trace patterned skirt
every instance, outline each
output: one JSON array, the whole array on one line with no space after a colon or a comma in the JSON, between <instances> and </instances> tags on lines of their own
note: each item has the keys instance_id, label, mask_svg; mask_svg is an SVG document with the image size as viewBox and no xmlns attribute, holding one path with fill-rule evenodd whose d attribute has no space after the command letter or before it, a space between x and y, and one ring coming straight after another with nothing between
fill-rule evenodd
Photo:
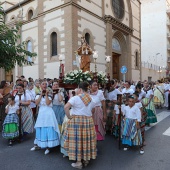
<instances>
[{"instance_id":1,"label":"patterned skirt","mask_svg":"<svg viewBox=\"0 0 170 170\"><path fill-rule=\"evenodd\" d=\"M64 119L61 130L60 139L60 152L66 156L68 156L68 155L64 147L64 133L67 128L67 124L69 120L66 115L64 118Z\"/></svg>"},{"instance_id":2,"label":"patterned skirt","mask_svg":"<svg viewBox=\"0 0 170 170\"><path fill-rule=\"evenodd\" d=\"M154 103L155 105L159 105L159 106L163 105L165 101L164 102L164 97L161 92L157 89L155 89L154 94Z\"/></svg>"},{"instance_id":3,"label":"patterned skirt","mask_svg":"<svg viewBox=\"0 0 170 170\"><path fill-rule=\"evenodd\" d=\"M67 122L67 128L65 131L63 136L64 140L64 148L68 154L69 160L81 161L82 159L86 161L87 161L91 159L95 159L96 157L96 136L94 123L92 117L84 116L73 116L73 118Z\"/></svg>"},{"instance_id":4,"label":"patterned skirt","mask_svg":"<svg viewBox=\"0 0 170 170\"><path fill-rule=\"evenodd\" d=\"M18 117L16 113L12 113L14 114L7 114L7 115L4 121L3 126L2 136L6 139L11 139L15 138L19 136L19 125L18 121L19 123Z\"/></svg>"},{"instance_id":5,"label":"patterned skirt","mask_svg":"<svg viewBox=\"0 0 170 170\"><path fill-rule=\"evenodd\" d=\"M112 131L114 136L117 137L119 136L119 129L120 119L119 115L120 116L119 114L114 114L113 124Z\"/></svg>"},{"instance_id":6,"label":"patterned skirt","mask_svg":"<svg viewBox=\"0 0 170 170\"><path fill-rule=\"evenodd\" d=\"M24 106L23 108L22 106L22 112L21 110L22 114L21 116L22 128L23 132L27 133L30 134L28 133L33 133L34 131L34 120L32 111L30 107L28 107Z\"/></svg>"},{"instance_id":7,"label":"patterned skirt","mask_svg":"<svg viewBox=\"0 0 170 170\"><path fill-rule=\"evenodd\" d=\"M64 120L65 115L64 106L65 105L53 105L53 109L56 116L56 117L60 131L61 131L61 127Z\"/></svg>"},{"instance_id":8,"label":"patterned skirt","mask_svg":"<svg viewBox=\"0 0 170 170\"><path fill-rule=\"evenodd\" d=\"M153 123L157 122L156 112L154 104L152 100L151 100L148 106L146 107L147 117L145 124ZM148 103L149 99L148 98L144 98L143 101L143 103L144 105Z\"/></svg>"},{"instance_id":9,"label":"patterned skirt","mask_svg":"<svg viewBox=\"0 0 170 170\"><path fill-rule=\"evenodd\" d=\"M101 107L95 107L95 112L93 114L93 118L95 126L95 128L97 135L97 140L104 140L105 136L105 123L103 121L103 111Z\"/></svg>"},{"instance_id":10,"label":"patterned skirt","mask_svg":"<svg viewBox=\"0 0 170 170\"><path fill-rule=\"evenodd\" d=\"M46 147L51 148L57 146L60 144L60 141L58 133L55 131L53 127L37 127L36 130L36 136L34 141L34 145L35 144L42 148L48 148Z\"/></svg>"},{"instance_id":11,"label":"patterned skirt","mask_svg":"<svg viewBox=\"0 0 170 170\"><path fill-rule=\"evenodd\" d=\"M136 124L136 120L130 119L126 119L122 121L122 132L121 130L122 137L122 144L132 146L141 146L142 144L142 139L141 130L139 129L137 129Z\"/></svg>"},{"instance_id":12,"label":"patterned skirt","mask_svg":"<svg viewBox=\"0 0 170 170\"><path fill-rule=\"evenodd\" d=\"M140 123L140 125L142 137L143 143L144 141L145 137L144 139L145 127L145 123L147 119L147 112L145 108L143 107L142 119Z\"/></svg>"}]
</instances>

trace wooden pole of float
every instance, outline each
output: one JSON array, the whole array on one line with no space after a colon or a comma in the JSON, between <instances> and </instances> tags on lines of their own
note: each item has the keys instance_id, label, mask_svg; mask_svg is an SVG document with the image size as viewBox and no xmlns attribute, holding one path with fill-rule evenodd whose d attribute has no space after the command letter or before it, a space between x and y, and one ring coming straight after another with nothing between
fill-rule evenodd
<instances>
[{"instance_id":1,"label":"wooden pole of float","mask_svg":"<svg viewBox=\"0 0 170 170\"><path fill-rule=\"evenodd\" d=\"M119 115L118 119L119 127L119 144L118 147L120 151L121 148L121 121L122 117L121 114L122 116L121 111L122 98L122 94L118 94L117 96L119 108Z\"/></svg>"},{"instance_id":2,"label":"wooden pole of float","mask_svg":"<svg viewBox=\"0 0 170 170\"><path fill-rule=\"evenodd\" d=\"M22 124L21 117L22 113L21 102L19 105L19 142L21 142L22 136L22 132L21 127L22 129ZM19 102L21 99L22 94L17 94L19 97Z\"/></svg>"}]
</instances>

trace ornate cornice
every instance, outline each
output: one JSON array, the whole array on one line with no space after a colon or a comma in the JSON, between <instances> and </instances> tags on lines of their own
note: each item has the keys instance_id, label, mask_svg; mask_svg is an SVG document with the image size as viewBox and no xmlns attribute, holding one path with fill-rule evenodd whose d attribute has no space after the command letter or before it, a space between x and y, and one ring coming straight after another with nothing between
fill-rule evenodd
<instances>
[{"instance_id":1,"label":"ornate cornice","mask_svg":"<svg viewBox=\"0 0 170 170\"><path fill-rule=\"evenodd\" d=\"M113 26L112 27L122 31L123 32L127 34L132 34L133 33L133 29L130 28L116 19L109 15L105 15L104 17L104 21L107 23L109 23Z\"/></svg>"}]
</instances>

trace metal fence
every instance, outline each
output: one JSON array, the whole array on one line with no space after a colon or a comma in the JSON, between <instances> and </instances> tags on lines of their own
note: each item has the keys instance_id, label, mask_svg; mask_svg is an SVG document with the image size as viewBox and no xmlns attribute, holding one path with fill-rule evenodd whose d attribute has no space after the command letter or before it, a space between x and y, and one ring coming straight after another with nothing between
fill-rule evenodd
<instances>
[{"instance_id":1,"label":"metal fence","mask_svg":"<svg viewBox=\"0 0 170 170\"><path fill-rule=\"evenodd\" d=\"M161 66L158 66L148 62L142 61L142 67L145 68L151 69L157 71L159 71Z\"/></svg>"}]
</instances>

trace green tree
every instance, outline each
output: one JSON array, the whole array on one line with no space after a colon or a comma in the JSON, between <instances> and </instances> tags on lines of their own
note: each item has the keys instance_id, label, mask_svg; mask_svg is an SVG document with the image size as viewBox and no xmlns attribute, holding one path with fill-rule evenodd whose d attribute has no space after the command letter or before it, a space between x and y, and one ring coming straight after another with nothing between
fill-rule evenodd
<instances>
[{"instance_id":1,"label":"green tree","mask_svg":"<svg viewBox=\"0 0 170 170\"><path fill-rule=\"evenodd\" d=\"M15 28L9 28L5 23L5 15L4 11L2 7L0 7L0 68L6 69L4 70L8 72L14 68L17 63L20 66L27 65L31 65L34 63L32 62L27 60L27 56L32 57L34 57L38 54L30 52L26 50L26 46L27 42L23 41L25 42L18 43L20 42L20 37L19 32L21 28L22 23L17 23L15 26Z\"/></svg>"}]
</instances>

